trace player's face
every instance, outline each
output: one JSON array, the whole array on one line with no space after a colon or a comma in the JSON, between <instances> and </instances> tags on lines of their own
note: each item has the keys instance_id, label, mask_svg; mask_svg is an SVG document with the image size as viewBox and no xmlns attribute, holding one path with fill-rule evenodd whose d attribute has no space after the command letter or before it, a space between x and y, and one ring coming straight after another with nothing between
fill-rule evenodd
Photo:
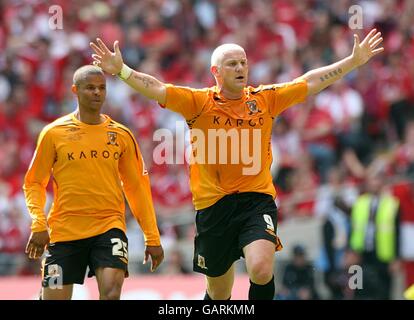
<instances>
[{"instance_id":1,"label":"player's face","mask_svg":"<svg viewBox=\"0 0 414 320\"><path fill-rule=\"evenodd\" d=\"M220 67L218 71L223 83L223 87L230 91L236 92L244 89L247 84L248 72L248 65L246 55L244 51L235 49L226 52L223 56L222 62Z\"/></svg>"},{"instance_id":2,"label":"player's face","mask_svg":"<svg viewBox=\"0 0 414 320\"><path fill-rule=\"evenodd\" d=\"M76 93L78 97L79 107L85 110L94 111L100 111L105 100L106 94L106 81L104 75L99 75L91 74L86 77L77 87Z\"/></svg>"}]
</instances>

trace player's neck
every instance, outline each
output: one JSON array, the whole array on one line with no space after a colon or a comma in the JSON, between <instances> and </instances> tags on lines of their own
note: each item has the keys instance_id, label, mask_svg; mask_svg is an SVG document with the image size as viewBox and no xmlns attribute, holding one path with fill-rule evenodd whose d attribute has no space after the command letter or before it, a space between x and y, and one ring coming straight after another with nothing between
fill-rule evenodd
<instances>
[{"instance_id":1,"label":"player's neck","mask_svg":"<svg viewBox=\"0 0 414 320\"><path fill-rule=\"evenodd\" d=\"M78 109L75 113L75 118L83 123L90 125L95 125L103 123L105 120L105 119L99 112L97 113L89 113Z\"/></svg>"},{"instance_id":2,"label":"player's neck","mask_svg":"<svg viewBox=\"0 0 414 320\"><path fill-rule=\"evenodd\" d=\"M218 86L219 92L225 99L233 100L237 100L242 98L244 93L244 90L235 91L229 90L223 86Z\"/></svg>"}]
</instances>

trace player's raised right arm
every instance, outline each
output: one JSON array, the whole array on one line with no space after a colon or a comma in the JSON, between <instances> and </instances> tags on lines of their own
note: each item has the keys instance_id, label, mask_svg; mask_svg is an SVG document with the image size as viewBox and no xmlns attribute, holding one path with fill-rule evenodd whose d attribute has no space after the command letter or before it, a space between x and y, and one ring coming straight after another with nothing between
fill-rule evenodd
<instances>
[{"instance_id":1,"label":"player's raised right arm","mask_svg":"<svg viewBox=\"0 0 414 320\"><path fill-rule=\"evenodd\" d=\"M118 41L114 41L114 52L110 51L101 39L97 38L96 43L91 42L90 45L95 52L92 56L94 65L101 67L106 72L118 76L134 89L146 97L157 101L161 104L165 104L166 98L166 89L165 84L154 77L147 74L138 72L131 69L123 63L122 55L120 51Z\"/></svg>"}]
</instances>

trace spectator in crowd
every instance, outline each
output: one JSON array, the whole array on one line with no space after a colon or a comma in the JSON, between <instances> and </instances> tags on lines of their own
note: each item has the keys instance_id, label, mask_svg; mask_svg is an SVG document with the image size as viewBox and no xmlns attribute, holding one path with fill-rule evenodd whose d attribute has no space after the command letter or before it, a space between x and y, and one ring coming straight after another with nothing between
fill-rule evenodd
<instances>
[{"instance_id":1,"label":"spectator in crowd","mask_svg":"<svg viewBox=\"0 0 414 320\"><path fill-rule=\"evenodd\" d=\"M402 143L397 146L393 152L392 157L390 160L390 164L393 166L396 173L405 176L409 176L414 177L414 119L413 121L408 122L405 129L404 137Z\"/></svg>"},{"instance_id":2,"label":"spectator in crowd","mask_svg":"<svg viewBox=\"0 0 414 320\"><path fill-rule=\"evenodd\" d=\"M312 217L313 214L317 187L319 183L319 177L315 171L313 158L307 153L303 152L298 159L302 160L297 162L297 166L290 170L288 172L285 178L285 183L280 188L277 184L278 196L281 218L308 217Z\"/></svg>"},{"instance_id":3,"label":"spectator in crowd","mask_svg":"<svg viewBox=\"0 0 414 320\"><path fill-rule=\"evenodd\" d=\"M327 178L327 173L331 167L335 164L336 156L335 152L336 140L334 131L335 125L334 121L329 112L321 108L316 107L314 98L309 98L302 109L298 110L299 114L294 124L301 136L307 151L315 161L315 165L318 171L321 181L325 182Z\"/></svg>"},{"instance_id":4,"label":"spectator in crowd","mask_svg":"<svg viewBox=\"0 0 414 320\"><path fill-rule=\"evenodd\" d=\"M292 259L286 266L283 273L281 289L277 296L278 299L289 300L313 300L319 297L315 288L314 271L313 265L307 261L307 255L305 247L301 245L294 245L292 252Z\"/></svg>"},{"instance_id":5,"label":"spectator in crowd","mask_svg":"<svg viewBox=\"0 0 414 320\"><path fill-rule=\"evenodd\" d=\"M351 219L351 231L349 247L361 256L361 266L364 271L363 276L364 288L355 292L355 298L364 299L391 299L392 279L392 274L397 271L399 267L400 215L399 203L397 198L386 192L383 172L371 171L368 175L366 181L366 191L358 197L352 208Z\"/></svg>"},{"instance_id":6,"label":"spectator in crowd","mask_svg":"<svg viewBox=\"0 0 414 320\"><path fill-rule=\"evenodd\" d=\"M281 188L285 189L285 175L294 168L298 166L299 160L301 155L304 151L301 145L300 137L297 131L293 129L290 123L286 117L281 116L276 119L273 128L273 137L272 142L273 154L277 155L274 160L271 168L273 177L276 181L275 185L281 186Z\"/></svg>"},{"instance_id":7,"label":"spectator in crowd","mask_svg":"<svg viewBox=\"0 0 414 320\"><path fill-rule=\"evenodd\" d=\"M358 192L357 188L345 180L344 172L339 166L331 168L328 174L328 180L326 184L319 188L314 210L316 217L322 217L323 221L322 228L322 240L321 253L316 266L323 271L325 285L329 289L331 299L343 299L343 288L339 285L338 280L343 268L344 260L344 256L347 249L350 231L350 212L353 204L358 196Z\"/></svg>"}]
</instances>

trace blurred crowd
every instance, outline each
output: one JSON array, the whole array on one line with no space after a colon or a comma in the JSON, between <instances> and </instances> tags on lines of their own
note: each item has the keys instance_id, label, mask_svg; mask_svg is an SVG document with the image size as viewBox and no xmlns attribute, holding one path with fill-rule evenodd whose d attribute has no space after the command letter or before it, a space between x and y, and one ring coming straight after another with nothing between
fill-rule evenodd
<instances>
[{"instance_id":1,"label":"blurred crowd","mask_svg":"<svg viewBox=\"0 0 414 320\"><path fill-rule=\"evenodd\" d=\"M312 69L335 62L351 53L354 32L362 37L374 26L383 33L385 52L307 102L289 109L276 119L274 126L273 150L275 159L272 170L278 192L279 222L299 216L329 220L340 194L344 221L349 220L350 211L359 194L366 189L366 178L371 175L381 175L383 186L400 201L400 225L414 223L414 47L414 2L407 0L352 1L300 0L139 0L76 1L4 0L0 4L0 274L38 274L38 265L28 261L22 254L30 229L30 222L21 189L23 176L29 165L39 132L44 125L62 115L76 110L76 102L70 90L74 69L91 62L89 42L99 36L109 47L118 39L126 63L133 68L160 78L165 82L201 88L215 84L209 72L211 51L220 43L235 42L244 47L249 59L251 85L289 81ZM127 125L136 135L150 173L153 195L163 237L172 254L167 259L165 272L185 272L180 241L191 241L194 231L190 222L193 216L186 164L160 165L153 162L152 153L158 142L153 140L153 133L160 128L169 128L174 132L180 117L143 98L113 76L107 78L107 98L104 109L113 119ZM348 25L351 14L348 8L357 3L362 9L363 30L351 30ZM50 20L55 11L48 12L51 4L62 7L63 29L51 28ZM131 230L137 230L129 214Z\"/></svg>"}]
</instances>

